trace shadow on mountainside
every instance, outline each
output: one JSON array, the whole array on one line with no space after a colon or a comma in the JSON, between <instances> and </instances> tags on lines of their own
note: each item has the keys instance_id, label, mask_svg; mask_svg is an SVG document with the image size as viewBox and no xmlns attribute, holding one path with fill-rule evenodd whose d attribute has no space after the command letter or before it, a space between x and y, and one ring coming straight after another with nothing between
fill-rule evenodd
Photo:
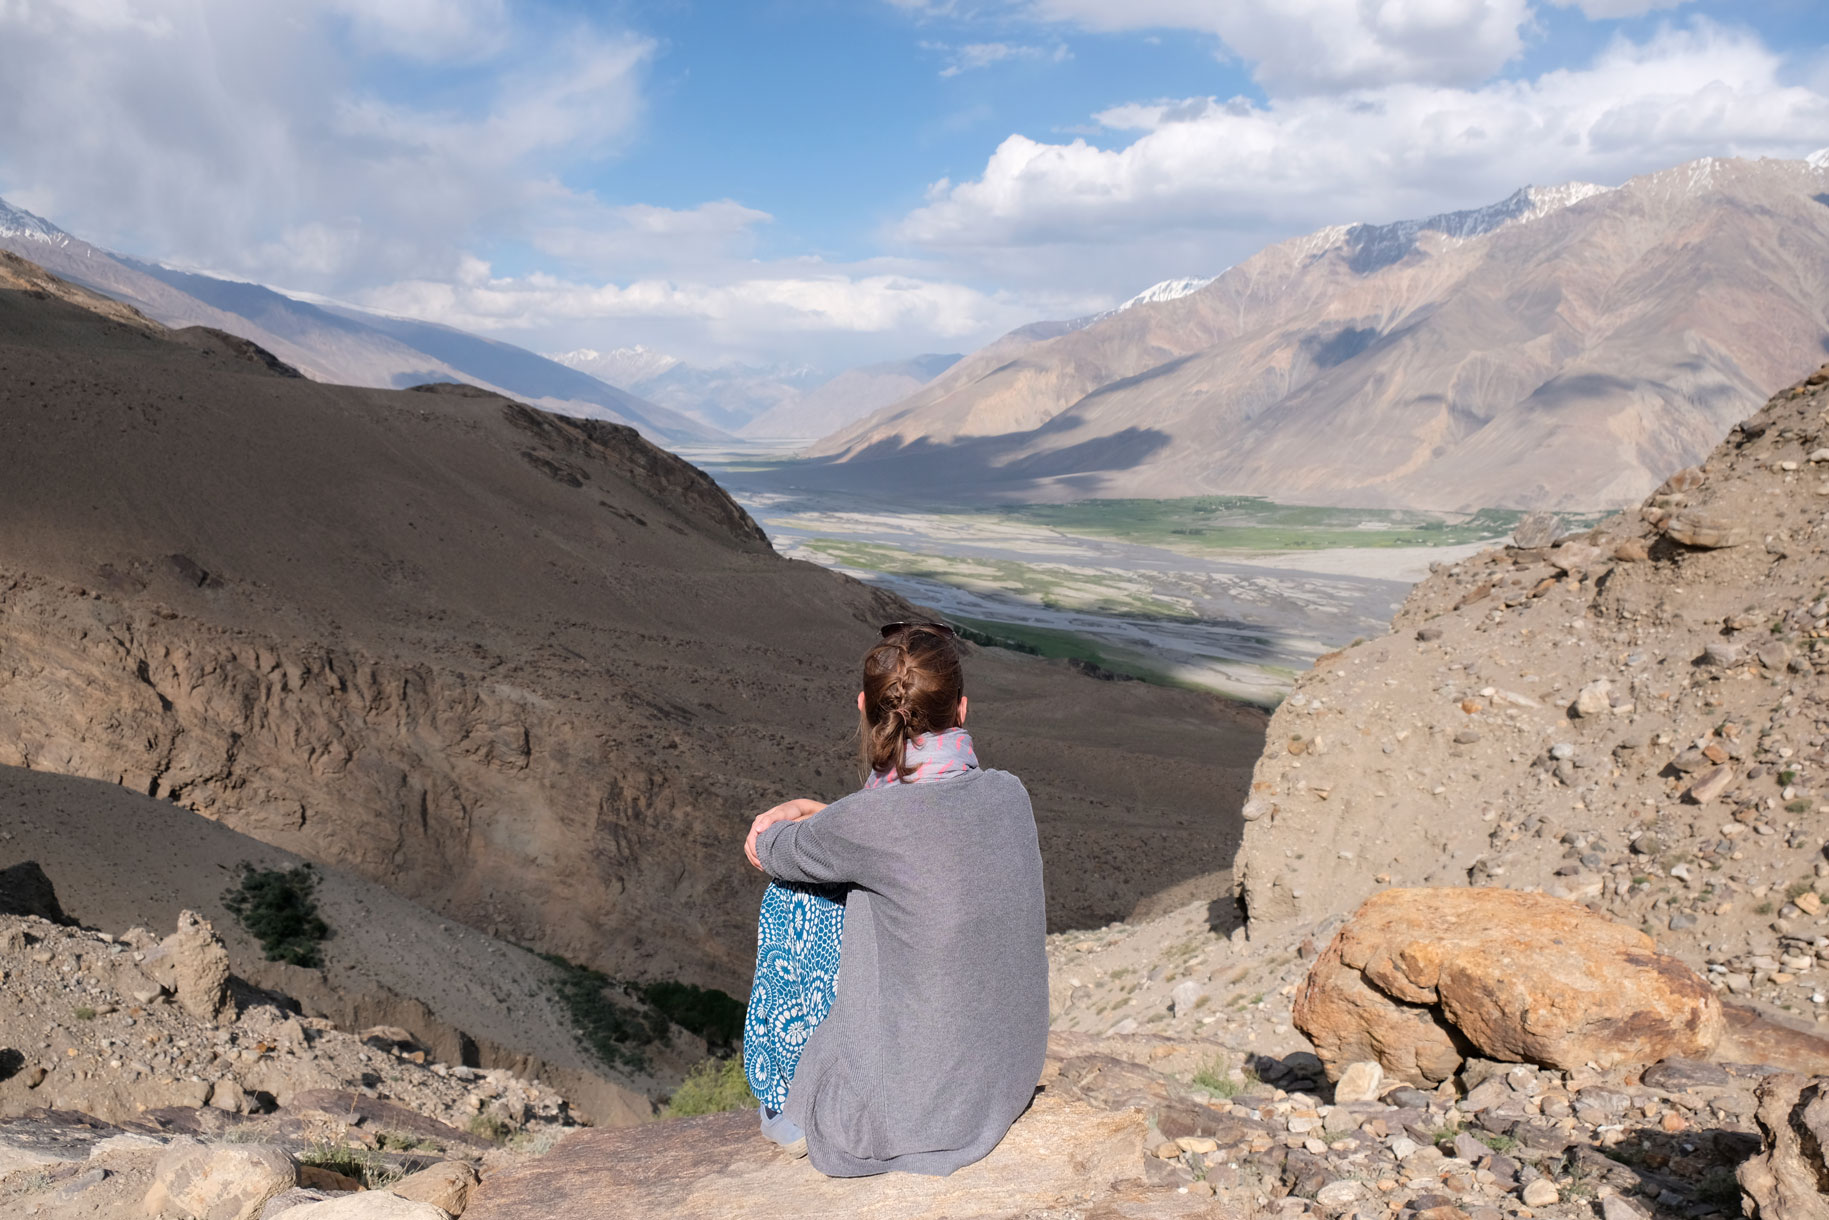
<instances>
[{"instance_id":1,"label":"shadow on mountainside","mask_svg":"<svg viewBox=\"0 0 1829 1220\"><path fill-rule=\"evenodd\" d=\"M1157 429L1133 427L1077 444L1037 453L1027 452L1040 434L1073 430L1084 421L1062 414L1034 431L936 442L923 438L907 443L880 441L845 459L825 457L798 462L783 472L795 487L875 492L965 503L1018 499L1041 480L1069 479L1083 488L1105 474L1135 469L1170 447L1174 438Z\"/></svg>"}]
</instances>

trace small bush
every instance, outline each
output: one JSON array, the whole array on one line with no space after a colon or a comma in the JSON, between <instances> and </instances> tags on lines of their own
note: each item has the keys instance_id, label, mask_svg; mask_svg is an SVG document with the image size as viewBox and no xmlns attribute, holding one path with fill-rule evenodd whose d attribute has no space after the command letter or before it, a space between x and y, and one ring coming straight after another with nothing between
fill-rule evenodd
<instances>
[{"instance_id":1,"label":"small bush","mask_svg":"<svg viewBox=\"0 0 1829 1220\"><path fill-rule=\"evenodd\" d=\"M667 1117L688 1117L756 1107L757 1101L750 1091L741 1061L737 1059L719 1059L714 1057L703 1060L695 1066L674 1093L665 1110Z\"/></svg>"},{"instance_id":2,"label":"small bush","mask_svg":"<svg viewBox=\"0 0 1829 1220\"><path fill-rule=\"evenodd\" d=\"M484 1112L479 1112L471 1117L466 1125L466 1130L471 1134L495 1143L502 1143L508 1140L514 1131L513 1127L500 1117Z\"/></svg>"},{"instance_id":3,"label":"small bush","mask_svg":"<svg viewBox=\"0 0 1829 1220\"><path fill-rule=\"evenodd\" d=\"M1445 1117L1441 1125L1427 1131L1428 1140L1429 1144L1438 1145L1451 1141L1463 1130L1456 1116L1450 1115Z\"/></svg>"},{"instance_id":4,"label":"small bush","mask_svg":"<svg viewBox=\"0 0 1829 1220\"><path fill-rule=\"evenodd\" d=\"M743 1032L746 1011L746 1005L723 991L675 981L663 981L646 984L640 993L644 999L672 1022L704 1038L712 1050L731 1050Z\"/></svg>"},{"instance_id":5,"label":"small bush","mask_svg":"<svg viewBox=\"0 0 1829 1220\"><path fill-rule=\"evenodd\" d=\"M314 894L318 876L310 864L302 864L291 869L258 869L243 863L240 883L221 898L226 908L237 917L245 929L261 943L266 960L313 968L323 965L319 945L333 934L328 924L318 915Z\"/></svg>"},{"instance_id":6,"label":"small bush","mask_svg":"<svg viewBox=\"0 0 1829 1220\"><path fill-rule=\"evenodd\" d=\"M74 1018L81 1021L89 1021L94 1019L97 1015L95 1008L87 1006L78 1006L73 1011Z\"/></svg>"},{"instance_id":7,"label":"small bush","mask_svg":"<svg viewBox=\"0 0 1829 1220\"><path fill-rule=\"evenodd\" d=\"M386 1188L402 1176L399 1170L387 1164L377 1150L345 1146L321 1140L297 1156L298 1162L332 1171L361 1182L369 1190Z\"/></svg>"},{"instance_id":8,"label":"small bush","mask_svg":"<svg viewBox=\"0 0 1829 1220\"><path fill-rule=\"evenodd\" d=\"M1808 813L1812 807L1811 801L1804 799L1798 799L1788 802L1784 807L1785 811L1794 814Z\"/></svg>"},{"instance_id":9,"label":"small bush","mask_svg":"<svg viewBox=\"0 0 1829 1220\"><path fill-rule=\"evenodd\" d=\"M563 1130L549 1129L536 1131L525 1129L514 1134L507 1141L509 1147L532 1156L545 1156L563 1137Z\"/></svg>"},{"instance_id":10,"label":"small bush","mask_svg":"<svg viewBox=\"0 0 1829 1220\"><path fill-rule=\"evenodd\" d=\"M668 1037L670 1023L665 1015L656 1009L617 1001L612 994L615 984L608 976L591 968L577 965L556 954L547 954L543 957L557 969L551 985L568 1012L581 1042L607 1066L645 1070L646 1058L639 1048Z\"/></svg>"},{"instance_id":11,"label":"small bush","mask_svg":"<svg viewBox=\"0 0 1829 1220\"><path fill-rule=\"evenodd\" d=\"M1223 1099L1229 1099L1238 1095L1242 1090L1243 1086L1231 1077L1227 1070L1223 1059L1216 1059L1194 1074L1192 1081L1193 1085Z\"/></svg>"}]
</instances>

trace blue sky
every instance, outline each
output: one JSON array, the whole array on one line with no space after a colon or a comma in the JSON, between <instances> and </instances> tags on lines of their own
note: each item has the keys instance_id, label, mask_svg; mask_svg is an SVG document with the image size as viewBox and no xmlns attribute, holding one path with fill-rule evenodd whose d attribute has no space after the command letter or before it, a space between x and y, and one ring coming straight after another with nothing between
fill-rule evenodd
<instances>
[{"instance_id":1,"label":"blue sky","mask_svg":"<svg viewBox=\"0 0 1829 1220\"><path fill-rule=\"evenodd\" d=\"M648 344L700 362L812 363L828 368L933 350L967 350L1022 322L1102 309L1162 278L1214 273L1268 243L1330 224L1393 219L1495 201L1520 185L1580 179L1607 183L1704 155L1799 156L1829 145L1829 19L1820 0L888 0L633 0L596 4L494 0L0 0L0 193L100 245L480 331L542 350Z\"/></svg>"}]
</instances>

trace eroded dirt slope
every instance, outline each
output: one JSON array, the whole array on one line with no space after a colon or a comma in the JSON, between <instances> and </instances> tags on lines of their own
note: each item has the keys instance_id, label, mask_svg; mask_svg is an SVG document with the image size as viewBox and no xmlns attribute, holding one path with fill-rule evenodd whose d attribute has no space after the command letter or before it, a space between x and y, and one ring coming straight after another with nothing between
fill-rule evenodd
<instances>
[{"instance_id":1,"label":"eroded dirt slope","mask_svg":"<svg viewBox=\"0 0 1829 1220\"><path fill-rule=\"evenodd\" d=\"M740 992L747 983L760 878L740 858L741 832L755 812L792 793L833 798L851 789L852 670L882 621L911 614L908 606L830 572L777 557L744 513L699 471L617 426L560 419L469 388L416 393L330 387L287 376L251 350L129 326L36 291L5 290L0 307L0 763L98 778L174 801L267 843L350 870L487 932L635 977L679 977ZM1246 771L1261 739L1260 714L1188 692L1093 681L1036 660L978 651L970 660L975 726L985 762L1022 773L1037 801L1057 928L1127 917L1177 886L1215 889L1230 855Z\"/></svg>"}]
</instances>

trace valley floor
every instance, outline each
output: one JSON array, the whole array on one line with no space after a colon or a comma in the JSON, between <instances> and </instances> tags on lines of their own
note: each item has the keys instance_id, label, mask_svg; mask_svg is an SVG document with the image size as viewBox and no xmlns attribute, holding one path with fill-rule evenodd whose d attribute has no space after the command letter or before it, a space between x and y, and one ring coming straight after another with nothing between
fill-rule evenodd
<instances>
[{"instance_id":1,"label":"valley floor","mask_svg":"<svg viewBox=\"0 0 1829 1220\"><path fill-rule=\"evenodd\" d=\"M851 574L937 611L1011 647L1087 661L1119 674L1200 688L1261 704L1275 704L1317 655L1383 630L1410 585L1424 577L1432 563L1457 561L1490 544L1511 522L1511 514L1479 514L1462 521L1382 510L1313 509L1244 498L985 507L888 504L873 496L793 487L793 465L762 448L689 451L762 524L780 553Z\"/></svg>"}]
</instances>

